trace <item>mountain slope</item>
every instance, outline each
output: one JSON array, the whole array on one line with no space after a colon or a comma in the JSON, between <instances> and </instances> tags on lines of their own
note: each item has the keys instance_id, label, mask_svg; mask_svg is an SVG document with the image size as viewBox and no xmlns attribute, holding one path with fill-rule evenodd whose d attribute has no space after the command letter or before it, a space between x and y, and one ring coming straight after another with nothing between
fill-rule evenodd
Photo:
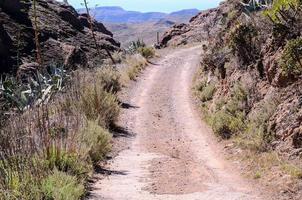
<instances>
[{"instance_id":1,"label":"mountain slope","mask_svg":"<svg viewBox=\"0 0 302 200\"><path fill-rule=\"evenodd\" d=\"M199 11L200 10L194 9L183 10L175 12L174 12L170 14L159 12L148 12L144 13L135 11L127 11L120 7L98 7L91 9L91 12L97 21L101 21L108 24L109 23L132 23L153 22L158 21L162 19L165 19L173 21L183 22L187 22L192 16L196 15ZM80 14L81 13L86 11L83 9L79 9Z\"/></svg>"},{"instance_id":2,"label":"mountain slope","mask_svg":"<svg viewBox=\"0 0 302 200\"><path fill-rule=\"evenodd\" d=\"M148 45L154 45L157 41L157 31L161 35L173 25L180 23L187 23L194 16L200 11L196 9L188 9L170 13L170 14L158 12L153 12L145 13L133 11L127 11L120 7L98 7L90 10L92 14L96 20L105 23L109 30L114 33L116 39L121 42L124 47L128 46L130 42L134 41L139 39L144 41ZM79 12L84 12L86 11L80 8Z\"/></svg>"}]
</instances>

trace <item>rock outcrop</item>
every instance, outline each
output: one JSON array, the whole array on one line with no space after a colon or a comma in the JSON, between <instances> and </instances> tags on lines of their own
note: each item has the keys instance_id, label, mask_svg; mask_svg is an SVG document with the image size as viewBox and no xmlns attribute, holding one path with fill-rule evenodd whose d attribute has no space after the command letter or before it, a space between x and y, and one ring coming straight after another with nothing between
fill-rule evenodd
<instances>
[{"instance_id":1,"label":"rock outcrop","mask_svg":"<svg viewBox=\"0 0 302 200\"><path fill-rule=\"evenodd\" d=\"M54 0L37 0L37 7L36 12L37 19L35 23L32 1L8 0L0 0L0 73L16 73L20 65L38 61L36 60L35 28L38 28L39 40L39 45L41 49L42 66L54 65L63 66L70 69L74 69L80 67L86 67L95 66L101 64L104 60L108 58L108 53L119 49L120 44L112 38L112 33L106 29L104 25L95 21L94 20L92 25L97 43L96 45L94 41L87 15L83 14L78 14L74 8L66 4L58 2ZM97 47L100 49L98 54Z\"/></svg>"},{"instance_id":2,"label":"rock outcrop","mask_svg":"<svg viewBox=\"0 0 302 200\"><path fill-rule=\"evenodd\" d=\"M173 26L171 29L164 34L161 40L161 46L165 47L166 46L177 46L182 44L199 43L207 40L225 29L229 25L226 23L224 23L228 16L233 14L234 15L239 14L233 11L235 10L240 10L240 3L230 5L228 2L222 2L219 7L207 10L201 12L190 20L189 24L181 24ZM237 16L231 16L235 18Z\"/></svg>"}]
</instances>

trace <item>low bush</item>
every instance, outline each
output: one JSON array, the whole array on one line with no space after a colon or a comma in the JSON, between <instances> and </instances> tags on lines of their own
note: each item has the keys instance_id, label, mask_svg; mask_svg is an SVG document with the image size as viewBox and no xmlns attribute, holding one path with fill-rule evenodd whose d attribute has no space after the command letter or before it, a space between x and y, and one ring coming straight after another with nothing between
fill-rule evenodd
<instances>
[{"instance_id":1,"label":"low bush","mask_svg":"<svg viewBox=\"0 0 302 200\"><path fill-rule=\"evenodd\" d=\"M297 38L299 39L296 39L288 41L285 47L281 58L279 62L283 69L286 74L291 75L298 75L302 74L302 38Z\"/></svg>"},{"instance_id":2,"label":"low bush","mask_svg":"<svg viewBox=\"0 0 302 200\"><path fill-rule=\"evenodd\" d=\"M302 179L302 168L299 167L291 164L285 163L284 163L282 167L283 171L284 171L292 177L298 179Z\"/></svg>"},{"instance_id":3,"label":"low bush","mask_svg":"<svg viewBox=\"0 0 302 200\"><path fill-rule=\"evenodd\" d=\"M111 142L111 136L109 132L100 126L98 124L96 121L88 121L86 127L81 131L80 140L80 141L84 143L86 147L85 148L94 164L95 164L104 159L106 155L111 149L111 145L110 140Z\"/></svg>"},{"instance_id":4,"label":"low bush","mask_svg":"<svg viewBox=\"0 0 302 200\"><path fill-rule=\"evenodd\" d=\"M199 96L200 100L203 102L204 102L208 101L212 99L215 93L216 89L216 88L214 84L208 84L201 88L198 89L202 91L200 93Z\"/></svg>"},{"instance_id":5,"label":"low bush","mask_svg":"<svg viewBox=\"0 0 302 200\"><path fill-rule=\"evenodd\" d=\"M42 184L41 189L44 196L44 199L55 200L74 200L79 199L84 196L85 192L85 189L83 184L78 182L76 178L58 170L54 170L53 173L42 180Z\"/></svg>"},{"instance_id":6,"label":"low bush","mask_svg":"<svg viewBox=\"0 0 302 200\"><path fill-rule=\"evenodd\" d=\"M257 57L259 53L256 47L256 37L258 33L256 29L253 25L249 24L238 24L232 31L229 38L230 42L230 47L233 52L239 59L242 64L246 66L254 62L254 61Z\"/></svg>"},{"instance_id":7,"label":"low bush","mask_svg":"<svg viewBox=\"0 0 302 200\"><path fill-rule=\"evenodd\" d=\"M246 148L253 151L264 151L268 150L269 146L269 145L273 140L274 136L273 135L269 129L269 120L274 113L278 105L278 101L275 99L268 99L259 104L259 109L255 110L254 112L250 114L247 120L247 126L245 130L238 136L237 141L237 142L241 147Z\"/></svg>"},{"instance_id":8,"label":"low bush","mask_svg":"<svg viewBox=\"0 0 302 200\"><path fill-rule=\"evenodd\" d=\"M26 165L19 163L19 167L17 164L20 160L14 158L14 161L2 160L0 163L0 172L1 176L0 183L0 199L11 200L23 199L25 200L38 199L42 199L43 195L40 190L40 179L36 175L42 173L32 169L32 165ZM17 168L22 166L22 171ZM26 163L29 164L29 162Z\"/></svg>"},{"instance_id":9,"label":"low bush","mask_svg":"<svg viewBox=\"0 0 302 200\"><path fill-rule=\"evenodd\" d=\"M136 80L137 76L146 68L147 64L147 62L145 58L138 54L136 54L132 56L128 56L126 60L127 70L126 69L127 77L131 80Z\"/></svg>"},{"instance_id":10,"label":"low bush","mask_svg":"<svg viewBox=\"0 0 302 200\"><path fill-rule=\"evenodd\" d=\"M46 152L42 159L44 159L42 161L48 170L52 170L56 169L60 171L65 172L71 175L78 177L78 179L84 180L87 179L93 170L92 165L89 158L88 159L88 155L77 150L78 151L69 152L65 150L61 146L60 148L53 146L49 147L51 148L47 148ZM79 145L80 144L84 141L79 141Z\"/></svg>"},{"instance_id":11,"label":"low bush","mask_svg":"<svg viewBox=\"0 0 302 200\"><path fill-rule=\"evenodd\" d=\"M284 13L281 12L283 12L290 9L295 8L293 9L298 10L299 6L301 6L301 1L299 0L274 0L272 6L266 12L265 10L265 14L271 18L273 22L280 22L281 20L280 18L284 17Z\"/></svg>"},{"instance_id":12,"label":"low bush","mask_svg":"<svg viewBox=\"0 0 302 200\"><path fill-rule=\"evenodd\" d=\"M151 47L141 47L138 49L138 53L140 53L144 58L149 59L155 56L155 49Z\"/></svg>"},{"instance_id":13,"label":"low bush","mask_svg":"<svg viewBox=\"0 0 302 200\"><path fill-rule=\"evenodd\" d=\"M108 92L114 93L114 94L120 91L121 89L120 77L120 73L114 67L110 66L107 66L97 71L95 75L95 79L98 80L103 87L104 90Z\"/></svg>"},{"instance_id":14,"label":"low bush","mask_svg":"<svg viewBox=\"0 0 302 200\"><path fill-rule=\"evenodd\" d=\"M116 122L120 110L117 98L115 95L104 90L103 89L102 85L95 83L91 84L83 85L80 92L80 98L78 104L80 110L84 113L88 120L98 120L99 124L100 125L104 127L109 127L115 123L113 122Z\"/></svg>"},{"instance_id":15,"label":"low bush","mask_svg":"<svg viewBox=\"0 0 302 200\"><path fill-rule=\"evenodd\" d=\"M112 55L114 62L119 64L120 62L121 64L124 59L125 61L125 52L121 51L117 51L112 54ZM115 63L110 63L113 64Z\"/></svg>"},{"instance_id":16,"label":"low bush","mask_svg":"<svg viewBox=\"0 0 302 200\"><path fill-rule=\"evenodd\" d=\"M231 138L232 135L238 133L244 129L244 120L243 116L234 116L224 110L220 110L222 111L219 111L214 114L213 115L211 119L211 125L214 132L215 133L220 136L224 139L228 139Z\"/></svg>"},{"instance_id":17,"label":"low bush","mask_svg":"<svg viewBox=\"0 0 302 200\"><path fill-rule=\"evenodd\" d=\"M223 99L215 101L216 107L215 105L216 110L211 113L207 113L207 120L211 126L215 134L220 136L225 139L229 139L233 135L237 135L244 131L246 127L245 123L246 117L246 105L248 93L246 89L240 84L238 84L233 87L230 99L227 102Z\"/></svg>"}]
</instances>

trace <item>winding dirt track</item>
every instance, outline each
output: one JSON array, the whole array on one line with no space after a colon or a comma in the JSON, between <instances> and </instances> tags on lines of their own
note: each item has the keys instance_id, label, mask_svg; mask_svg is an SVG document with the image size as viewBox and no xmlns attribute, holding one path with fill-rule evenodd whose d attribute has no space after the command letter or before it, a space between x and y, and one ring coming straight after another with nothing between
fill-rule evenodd
<instances>
[{"instance_id":1,"label":"winding dirt track","mask_svg":"<svg viewBox=\"0 0 302 200\"><path fill-rule=\"evenodd\" d=\"M155 65L149 66L131 92L130 108L124 111L121 120L121 125L134 134L129 148L119 153L119 155L111 161L108 167L112 174L97 182L92 193L92 199L113 200L235 200L251 200L262 199L258 190L232 170L231 164L224 160L214 139L211 132L201 120L191 98L191 89L192 77L196 70L200 51L200 47L193 47L174 51L162 59Z\"/></svg>"}]
</instances>

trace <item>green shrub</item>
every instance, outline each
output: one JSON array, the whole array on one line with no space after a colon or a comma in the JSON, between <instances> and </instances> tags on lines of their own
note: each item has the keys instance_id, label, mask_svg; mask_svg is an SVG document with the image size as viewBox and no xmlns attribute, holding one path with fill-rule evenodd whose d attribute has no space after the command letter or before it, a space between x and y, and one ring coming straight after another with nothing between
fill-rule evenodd
<instances>
[{"instance_id":1,"label":"green shrub","mask_svg":"<svg viewBox=\"0 0 302 200\"><path fill-rule=\"evenodd\" d=\"M66 150L53 146L52 146L46 150L46 154L43 159L45 159L43 161L47 168L47 170L52 170L56 169L60 171L65 172L69 174L77 176L78 178L83 180L88 178L88 177L92 172L93 170L92 165L86 155L80 155L79 153L75 152L67 152Z\"/></svg>"},{"instance_id":2,"label":"green shrub","mask_svg":"<svg viewBox=\"0 0 302 200\"><path fill-rule=\"evenodd\" d=\"M229 139L233 134L239 133L243 130L245 125L244 126L243 116L234 116L224 110L222 110L213 114L212 118L211 119L211 125L214 132L216 134L220 136L225 139Z\"/></svg>"},{"instance_id":3,"label":"green shrub","mask_svg":"<svg viewBox=\"0 0 302 200\"><path fill-rule=\"evenodd\" d=\"M42 185L41 189L44 195L45 199L50 200L78 200L82 198L85 192L84 185L78 182L76 177L72 176L69 175L63 172L57 171L59 170L54 170L53 174L52 174L48 176L42 181Z\"/></svg>"},{"instance_id":4,"label":"green shrub","mask_svg":"<svg viewBox=\"0 0 302 200\"><path fill-rule=\"evenodd\" d=\"M79 103L79 107L82 112L84 113L88 120L98 120L100 125L104 127L108 127L114 124L116 121L118 117L120 109L117 97L115 95L104 90L101 84L93 83L95 84L89 84L83 85L81 91L81 95Z\"/></svg>"},{"instance_id":5,"label":"green shrub","mask_svg":"<svg viewBox=\"0 0 302 200\"><path fill-rule=\"evenodd\" d=\"M232 31L229 38L230 42L230 47L234 54L239 58L243 65L248 65L253 62L257 56L258 52L257 52L255 43L255 39L258 34L258 33L255 27L251 24L238 24Z\"/></svg>"},{"instance_id":6,"label":"green shrub","mask_svg":"<svg viewBox=\"0 0 302 200\"><path fill-rule=\"evenodd\" d=\"M11 200L23 199L24 200L38 199L42 199L43 195L39 189L40 185L39 179L35 176L34 172L27 166L22 169L22 171L17 169L18 166L12 166L12 165L8 163L4 164L5 160L0 163L0 167L1 175L4 176L1 182L0 183L0 199Z\"/></svg>"},{"instance_id":7,"label":"green shrub","mask_svg":"<svg viewBox=\"0 0 302 200\"><path fill-rule=\"evenodd\" d=\"M292 40L291 40L287 42L280 61L279 61L285 73L291 75L300 75L302 72L302 39L300 38Z\"/></svg>"},{"instance_id":8,"label":"green shrub","mask_svg":"<svg viewBox=\"0 0 302 200\"><path fill-rule=\"evenodd\" d=\"M140 53L144 58L149 59L155 56L155 52L154 48L150 47L141 47L138 49L138 53Z\"/></svg>"},{"instance_id":9,"label":"green shrub","mask_svg":"<svg viewBox=\"0 0 302 200\"><path fill-rule=\"evenodd\" d=\"M111 68L106 68L100 71L96 70L87 71L75 71L68 87L62 92L54 95L52 99L46 103L28 110L20 116L16 115L8 121L5 126L1 127L0 132L1 159L0 160L0 199L20 199L24 200L39 199L77 199L81 198L84 192L84 187L80 182L87 183L88 177L93 173L93 164L104 157L106 153L110 150L110 137L109 132L100 127L110 127L117 119L119 112L119 105L116 94L120 87L118 74ZM86 119L94 121L94 123L88 123L86 128ZM82 140L77 139L83 136ZM82 133L82 129L87 131ZM60 84L56 85L61 88Z\"/></svg>"},{"instance_id":10,"label":"green shrub","mask_svg":"<svg viewBox=\"0 0 302 200\"><path fill-rule=\"evenodd\" d=\"M128 68L126 72L129 79L132 80L136 80L137 76L146 68L147 64L147 63L146 59L139 54L137 54L130 57L127 57L126 62L126 64Z\"/></svg>"},{"instance_id":11,"label":"green shrub","mask_svg":"<svg viewBox=\"0 0 302 200\"><path fill-rule=\"evenodd\" d=\"M230 113L235 116L239 113L239 115L246 112L246 109L248 97L248 92L246 88L244 87L239 83L240 84L236 84L232 89L231 94L231 98L226 105L226 110Z\"/></svg>"},{"instance_id":12,"label":"green shrub","mask_svg":"<svg viewBox=\"0 0 302 200\"><path fill-rule=\"evenodd\" d=\"M237 139L238 144L242 147L246 148L253 151L266 151L268 148L270 143L273 139L273 135L272 135L268 125L269 121L269 120L274 113L278 105L278 101L274 99L270 98L259 105L259 109L255 110L254 112L250 114L248 119L247 120L247 126L245 130Z\"/></svg>"},{"instance_id":13,"label":"green shrub","mask_svg":"<svg viewBox=\"0 0 302 200\"><path fill-rule=\"evenodd\" d=\"M302 179L302 169L300 167L290 164L285 163L285 165L284 163L282 167L283 171L284 171L294 178L301 179Z\"/></svg>"},{"instance_id":14,"label":"green shrub","mask_svg":"<svg viewBox=\"0 0 302 200\"><path fill-rule=\"evenodd\" d=\"M87 121L87 126L83 129L80 137L80 141L84 143L93 163L95 164L101 160L103 160L108 152L111 150L111 145L110 140L111 142L111 136L109 132L98 125L99 124L95 121Z\"/></svg>"},{"instance_id":15,"label":"green shrub","mask_svg":"<svg viewBox=\"0 0 302 200\"><path fill-rule=\"evenodd\" d=\"M271 8L266 11L265 10L265 14L271 18L274 22L280 22L280 18L281 14L280 13L285 10L288 10L292 8L299 9L297 8L301 5L301 1L299 0L274 0L272 5Z\"/></svg>"},{"instance_id":16,"label":"green shrub","mask_svg":"<svg viewBox=\"0 0 302 200\"><path fill-rule=\"evenodd\" d=\"M199 98L200 98L202 102L204 102L208 101L212 99L215 93L216 89L215 85L213 84L209 84L203 87L203 88L199 88L199 90L201 89L201 93L199 94Z\"/></svg>"},{"instance_id":17,"label":"green shrub","mask_svg":"<svg viewBox=\"0 0 302 200\"><path fill-rule=\"evenodd\" d=\"M105 91L114 93L114 94L121 90L120 78L120 74L119 73L116 69L111 66L107 66L96 72L95 76L98 81L103 87Z\"/></svg>"},{"instance_id":18,"label":"green shrub","mask_svg":"<svg viewBox=\"0 0 302 200\"><path fill-rule=\"evenodd\" d=\"M230 99L227 102L223 99L219 100L215 102L216 106L216 111L212 115L208 114L208 116L211 116L209 121L214 133L220 136L225 139L229 139L232 135L236 134L240 134L245 128L246 112L245 107L248 95L247 91L241 84L237 84L233 87Z\"/></svg>"}]
</instances>

